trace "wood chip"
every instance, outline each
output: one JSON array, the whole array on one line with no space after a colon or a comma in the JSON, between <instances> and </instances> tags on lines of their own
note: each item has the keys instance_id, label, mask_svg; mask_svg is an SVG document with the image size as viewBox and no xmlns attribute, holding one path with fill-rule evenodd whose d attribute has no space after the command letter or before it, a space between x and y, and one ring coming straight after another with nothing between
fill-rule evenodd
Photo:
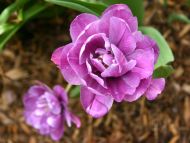
<instances>
[{"instance_id":1,"label":"wood chip","mask_svg":"<svg viewBox=\"0 0 190 143\"><path fill-rule=\"evenodd\" d=\"M186 125L190 127L190 98L188 97L186 97L184 103L184 111L183 109L184 112L183 117L186 124Z\"/></svg>"},{"instance_id":2,"label":"wood chip","mask_svg":"<svg viewBox=\"0 0 190 143\"><path fill-rule=\"evenodd\" d=\"M175 136L168 142L171 143L177 143L177 141L178 141L180 137L179 136Z\"/></svg>"},{"instance_id":3,"label":"wood chip","mask_svg":"<svg viewBox=\"0 0 190 143\"><path fill-rule=\"evenodd\" d=\"M186 34L190 32L190 25L186 25L181 31L179 34L180 39L181 38L186 35Z\"/></svg>"},{"instance_id":4,"label":"wood chip","mask_svg":"<svg viewBox=\"0 0 190 143\"><path fill-rule=\"evenodd\" d=\"M169 125L169 129L172 134L174 135L178 135L178 131L175 125L175 123L174 125L173 123Z\"/></svg>"},{"instance_id":5,"label":"wood chip","mask_svg":"<svg viewBox=\"0 0 190 143\"><path fill-rule=\"evenodd\" d=\"M32 136L31 138L30 136L29 143L37 143L36 139L34 139L36 138Z\"/></svg>"},{"instance_id":6,"label":"wood chip","mask_svg":"<svg viewBox=\"0 0 190 143\"><path fill-rule=\"evenodd\" d=\"M184 71L183 66L182 68L181 66L177 68L174 73L174 77L177 78L181 77L183 75Z\"/></svg>"},{"instance_id":7,"label":"wood chip","mask_svg":"<svg viewBox=\"0 0 190 143\"><path fill-rule=\"evenodd\" d=\"M190 85L185 83L185 84L182 85L182 90L189 94L190 94Z\"/></svg>"},{"instance_id":8,"label":"wood chip","mask_svg":"<svg viewBox=\"0 0 190 143\"><path fill-rule=\"evenodd\" d=\"M23 70L19 68L14 68L16 69L12 69L7 72L6 73L5 75L11 79L13 80L17 80L25 78L28 76L27 72L26 72Z\"/></svg>"}]
</instances>

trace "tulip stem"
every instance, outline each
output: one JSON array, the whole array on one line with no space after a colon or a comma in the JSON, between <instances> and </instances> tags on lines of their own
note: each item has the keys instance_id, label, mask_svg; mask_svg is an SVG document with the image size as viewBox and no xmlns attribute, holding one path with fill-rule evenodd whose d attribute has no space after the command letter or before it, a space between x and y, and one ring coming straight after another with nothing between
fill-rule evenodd
<instances>
[{"instance_id":1,"label":"tulip stem","mask_svg":"<svg viewBox=\"0 0 190 143\"><path fill-rule=\"evenodd\" d=\"M66 92L69 92L70 88L71 90L72 85L71 84L67 84L66 88L65 89Z\"/></svg>"}]
</instances>

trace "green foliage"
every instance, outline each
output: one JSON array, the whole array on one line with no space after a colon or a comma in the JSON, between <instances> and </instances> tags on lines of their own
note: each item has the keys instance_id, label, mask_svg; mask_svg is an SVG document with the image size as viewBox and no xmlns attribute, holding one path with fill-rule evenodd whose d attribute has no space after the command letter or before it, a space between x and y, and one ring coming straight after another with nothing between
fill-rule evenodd
<instances>
[{"instance_id":1,"label":"green foliage","mask_svg":"<svg viewBox=\"0 0 190 143\"><path fill-rule=\"evenodd\" d=\"M163 77L166 78L167 77L171 74L172 74L174 70L172 66L168 65L164 65L166 66L161 66L155 70L154 69L153 77L155 78L159 78Z\"/></svg>"},{"instance_id":2,"label":"green foliage","mask_svg":"<svg viewBox=\"0 0 190 143\"><path fill-rule=\"evenodd\" d=\"M144 12L143 0L136 0L134 3L134 0L104 0L101 2L90 1L84 0L85 1L77 0L44 0L50 3L66 7L82 12L86 12L95 14L96 15L100 15L106 8L109 5L117 3L121 3L128 4L129 6L132 10L134 15L138 17L139 25L142 25L143 22Z\"/></svg>"},{"instance_id":3,"label":"green foliage","mask_svg":"<svg viewBox=\"0 0 190 143\"><path fill-rule=\"evenodd\" d=\"M80 86L76 86L72 89L71 90L71 91L69 95L70 95L70 97L74 98L79 96L80 94Z\"/></svg>"},{"instance_id":4,"label":"green foliage","mask_svg":"<svg viewBox=\"0 0 190 143\"><path fill-rule=\"evenodd\" d=\"M22 8L28 1L24 0L17 0L12 4L8 6L8 7L3 10L0 16L0 24L2 24L6 23L8 19L11 15L12 13Z\"/></svg>"},{"instance_id":5,"label":"green foliage","mask_svg":"<svg viewBox=\"0 0 190 143\"><path fill-rule=\"evenodd\" d=\"M25 11L22 12L22 21L18 22L20 23L11 24L7 21L10 15L11 15L10 11L13 12L18 8L17 6L16 8L15 3L13 3L13 4L7 7L2 13L0 16L3 16L0 19L1 19L0 28L0 50L1 50L10 38L22 27L22 25L32 18L32 17L36 15L48 7L48 4L46 3L36 3L34 4L29 8ZM14 10L12 8L13 7L12 5L14 5ZM8 11L9 11L10 12L5 12ZM11 10L10 9L11 6ZM7 9L8 7L8 10Z\"/></svg>"},{"instance_id":6,"label":"green foliage","mask_svg":"<svg viewBox=\"0 0 190 143\"><path fill-rule=\"evenodd\" d=\"M174 21L179 21L184 22L188 24L190 24L190 19L186 16L183 14L172 13L172 15L171 13L168 19L168 23L170 23L170 24Z\"/></svg>"},{"instance_id":7,"label":"green foliage","mask_svg":"<svg viewBox=\"0 0 190 143\"><path fill-rule=\"evenodd\" d=\"M73 9L78 11L83 12L91 13L96 15L100 15L103 10L107 7L105 4L98 2L94 3L96 2L90 2L78 0L44 0L47 2L58 5Z\"/></svg>"},{"instance_id":8,"label":"green foliage","mask_svg":"<svg viewBox=\"0 0 190 143\"><path fill-rule=\"evenodd\" d=\"M157 62L155 66L155 70L154 75L157 76L165 77L172 72L170 71L172 71L171 66L168 66L166 65L173 61L174 61L174 57L172 52L169 46L164 38L159 31L154 28L150 27L140 27L139 30L143 32L145 34L149 36L154 39L157 43L159 47L160 51L160 54ZM162 71L162 73L159 72Z\"/></svg>"}]
</instances>

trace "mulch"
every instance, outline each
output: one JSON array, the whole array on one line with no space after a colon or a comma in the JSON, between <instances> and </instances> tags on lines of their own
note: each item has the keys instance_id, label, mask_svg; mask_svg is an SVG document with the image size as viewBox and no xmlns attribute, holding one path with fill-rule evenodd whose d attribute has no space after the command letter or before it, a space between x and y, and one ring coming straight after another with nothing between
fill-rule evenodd
<instances>
[{"instance_id":1,"label":"mulch","mask_svg":"<svg viewBox=\"0 0 190 143\"><path fill-rule=\"evenodd\" d=\"M167 84L163 94L158 97L156 101L148 101L144 98L132 103L125 102L121 103L115 103L110 112L102 118L98 119L93 119L84 112L77 97L70 99L70 109L80 117L82 122L82 128L76 129L73 125L71 128L65 127L65 134L61 141L56 143L74 143L190 143L190 55L190 25L179 21L168 24L167 19L172 12L182 13L190 17L190 8L186 6L184 1L177 1L170 0L167 7L163 6L162 1L155 1L145 2L145 25L157 27L167 40L175 56L175 60L172 64L175 69L174 73L167 79ZM36 18L28 23L10 40L4 49L0 54L0 137L0 143L54 143L49 137L41 136L32 128L25 123L23 116L23 110L22 97L28 88L38 80L42 81L51 87L55 84L67 85L55 65L50 60L51 54L54 49L69 42L70 40L69 33L69 24L78 13L71 10L67 10L63 15L59 15L53 18Z\"/></svg>"}]
</instances>

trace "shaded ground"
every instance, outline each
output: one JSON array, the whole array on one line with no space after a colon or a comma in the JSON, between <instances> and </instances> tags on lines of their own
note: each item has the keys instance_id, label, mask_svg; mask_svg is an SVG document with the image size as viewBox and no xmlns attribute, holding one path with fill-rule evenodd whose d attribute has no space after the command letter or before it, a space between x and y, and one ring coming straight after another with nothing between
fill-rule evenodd
<instances>
[{"instance_id":1,"label":"shaded ground","mask_svg":"<svg viewBox=\"0 0 190 143\"><path fill-rule=\"evenodd\" d=\"M70 106L73 111L80 116L82 122L82 126L79 130L74 127L66 129L65 135L60 142L71 143L134 143L138 142L147 143L190 143L190 54L190 26L181 22L176 22L171 25L167 24L167 17L172 11L185 14L190 17L190 9L180 1L174 2L171 0L167 9L159 2L146 3L146 9L145 24L153 26L159 29L161 33L165 36L175 55L176 60L173 64L175 71L173 75L168 79L166 88L162 95L156 100L152 102L147 101L143 98L136 102L132 103L125 102L118 104L115 103L109 114L103 118L96 120L91 118L83 111L78 99L71 99ZM37 19L27 24L7 45L4 51L0 55L0 90L1 94L0 101L0 143L52 143L53 141L48 137L41 136L34 130L25 123L22 115L23 109L22 100L22 96L29 86L33 84L37 80L43 81L50 86L58 83L65 85L62 77L56 67L51 63L50 58L52 51L57 47L70 41L68 31L69 24L76 14L75 12L67 11L63 17L59 17L49 20L43 20Z\"/></svg>"}]
</instances>

